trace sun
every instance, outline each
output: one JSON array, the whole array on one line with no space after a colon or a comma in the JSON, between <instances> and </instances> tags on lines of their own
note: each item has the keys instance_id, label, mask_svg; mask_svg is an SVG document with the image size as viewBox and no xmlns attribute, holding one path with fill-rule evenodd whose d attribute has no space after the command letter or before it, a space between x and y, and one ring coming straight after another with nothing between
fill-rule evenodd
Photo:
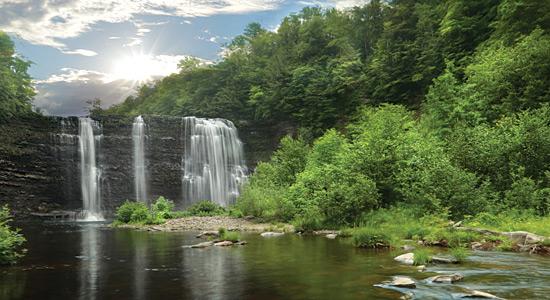
<instances>
[{"instance_id":1,"label":"sun","mask_svg":"<svg viewBox=\"0 0 550 300\"><path fill-rule=\"evenodd\" d=\"M138 54L133 54L126 56L122 57L115 60L112 65L112 70L110 73L113 79L119 79L140 82L144 82L152 79L158 72L158 66L155 62L154 58L150 55Z\"/></svg>"}]
</instances>

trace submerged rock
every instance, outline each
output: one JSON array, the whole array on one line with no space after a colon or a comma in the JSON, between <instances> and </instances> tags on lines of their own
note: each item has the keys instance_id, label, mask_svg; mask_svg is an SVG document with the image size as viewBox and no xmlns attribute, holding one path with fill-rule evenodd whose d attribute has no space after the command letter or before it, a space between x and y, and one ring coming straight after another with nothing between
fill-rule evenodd
<instances>
[{"instance_id":1,"label":"submerged rock","mask_svg":"<svg viewBox=\"0 0 550 300\"><path fill-rule=\"evenodd\" d=\"M419 272L423 272L427 269L425 265L421 265L416 267Z\"/></svg>"},{"instance_id":2,"label":"submerged rock","mask_svg":"<svg viewBox=\"0 0 550 300\"><path fill-rule=\"evenodd\" d=\"M245 245L249 243L245 241L237 241L239 242L235 242L234 245Z\"/></svg>"},{"instance_id":3,"label":"submerged rock","mask_svg":"<svg viewBox=\"0 0 550 300\"><path fill-rule=\"evenodd\" d=\"M338 235L334 233L330 233L332 234L327 234L325 237L329 239L335 239Z\"/></svg>"},{"instance_id":4,"label":"submerged rock","mask_svg":"<svg viewBox=\"0 0 550 300\"><path fill-rule=\"evenodd\" d=\"M405 264L412 265L413 265L414 261L414 254L412 253L407 253L398 256L394 258L394 260Z\"/></svg>"},{"instance_id":5,"label":"submerged rock","mask_svg":"<svg viewBox=\"0 0 550 300\"><path fill-rule=\"evenodd\" d=\"M436 263L442 263L451 264L455 264L459 262L456 258L452 257L448 256L450 257L444 256L446 257L440 256L434 256L431 258L431 262Z\"/></svg>"},{"instance_id":6,"label":"submerged rock","mask_svg":"<svg viewBox=\"0 0 550 300\"><path fill-rule=\"evenodd\" d=\"M474 290L470 290L465 294L460 297L463 298L475 298L492 299L496 299L505 300L492 294L480 291Z\"/></svg>"},{"instance_id":7,"label":"submerged rock","mask_svg":"<svg viewBox=\"0 0 550 300\"><path fill-rule=\"evenodd\" d=\"M276 237L284 235L284 233L280 232L265 232L261 233L261 236L264 237Z\"/></svg>"},{"instance_id":8,"label":"submerged rock","mask_svg":"<svg viewBox=\"0 0 550 300\"><path fill-rule=\"evenodd\" d=\"M447 275L438 275L428 278L427 281L435 283L453 283L461 280L465 277L463 275L456 273L455 274Z\"/></svg>"},{"instance_id":9,"label":"submerged rock","mask_svg":"<svg viewBox=\"0 0 550 300\"><path fill-rule=\"evenodd\" d=\"M223 241L215 243L214 242L214 246L232 246L234 243L230 241Z\"/></svg>"},{"instance_id":10,"label":"submerged rock","mask_svg":"<svg viewBox=\"0 0 550 300\"><path fill-rule=\"evenodd\" d=\"M416 284L414 280L409 277L403 276L394 276L392 281L388 283L388 285L396 287L407 288L416 288Z\"/></svg>"},{"instance_id":11,"label":"submerged rock","mask_svg":"<svg viewBox=\"0 0 550 300\"><path fill-rule=\"evenodd\" d=\"M215 244L211 241L207 241L209 242L203 242L198 244L192 245L184 246L184 248L205 248L213 245Z\"/></svg>"}]
</instances>

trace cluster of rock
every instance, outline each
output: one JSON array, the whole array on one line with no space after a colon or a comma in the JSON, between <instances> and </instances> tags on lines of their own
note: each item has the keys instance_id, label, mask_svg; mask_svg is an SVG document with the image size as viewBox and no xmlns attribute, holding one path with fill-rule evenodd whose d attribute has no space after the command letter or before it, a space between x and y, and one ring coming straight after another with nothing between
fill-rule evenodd
<instances>
[{"instance_id":1,"label":"cluster of rock","mask_svg":"<svg viewBox=\"0 0 550 300\"><path fill-rule=\"evenodd\" d=\"M206 248L212 246L224 247L236 245L246 245L248 242L240 240L236 241L232 241L221 238L219 231L204 231L197 235L196 238L207 238L212 240L207 241L192 245L186 245L182 248Z\"/></svg>"},{"instance_id":2,"label":"cluster of rock","mask_svg":"<svg viewBox=\"0 0 550 300\"><path fill-rule=\"evenodd\" d=\"M417 281L407 276L393 276L391 281L387 281L374 286L385 288L396 288L405 294L401 299L411 299L414 295L414 293L401 290L402 289L415 289L417 286ZM453 273L451 274L442 274L429 277L423 280L426 284L451 284L463 280L464 276L458 273ZM503 299L489 293L481 291L462 288L462 292L458 295L458 298L473 298L496 299ZM409 252L396 257L393 259L403 264L414 265L414 253ZM433 256L429 261L433 263L458 263L458 261L452 257L438 256ZM425 271L426 267L424 266L418 266L418 271Z\"/></svg>"}]
</instances>

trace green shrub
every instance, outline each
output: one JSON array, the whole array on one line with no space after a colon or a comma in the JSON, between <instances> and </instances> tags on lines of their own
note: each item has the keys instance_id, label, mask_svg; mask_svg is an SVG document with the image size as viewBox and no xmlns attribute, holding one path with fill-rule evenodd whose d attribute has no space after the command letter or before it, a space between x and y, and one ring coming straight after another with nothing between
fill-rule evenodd
<instances>
[{"instance_id":1,"label":"green shrub","mask_svg":"<svg viewBox=\"0 0 550 300\"><path fill-rule=\"evenodd\" d=\"M226 212L225 208L222 207L210 201L205 200L196 203L189 207L187 210L191 215L198 216L212 216L224 214Z\"/></svg>"},{"instance_id":2,"label":"green shrub","mask_svg":"<svg viewBox=\"0 0 550 300\"><path fill-rule=\"evenodd\" d=\"M121 223L146 223L150 218L150 214L149 210L145 204L141 202L135 202L126 200L122 205L118 207L115 216L117 221Z\"/></svg>"},{"instance_id":3,"label":"green shrub","mask_svg":"<svg viewBox=\"0 0 550 300\"><path fill-rule=\"evenodd\" d=\"M392 238L386 233L381 230L365 227L367 228L360 228L353 231L352 235L353 243L356 247L371 248L386 248L391 246Z\"/></svg>"},{"instance_id":4,"label":"green shrub","mask_svg":"<svg viewBox=\"0 0 550 300\"><path fill-rule=\"evenodd\" d=\"M20 234L19 229L14 229L10 227L8 223L12 220L10 214L7 204L0 209L0 265L8 264L12 264L16 263L18 259L22 257L26 251L25 249L21 249L22 244L27 240Z\"/></svg>"},{"instance_id":5,"label":"green shrub","mask_svg":"<svg viewBox=\"0 0 550 300\"><path fill-rule=\"evenodd\" d=\"M430 251L424 248L418 248L413 251L414 256L413 257L413 265L424 265L428 264L431 260L431 256Z\"/></svg>"},{"instance_id":6,"label":"green shrub","mask_svg":"<svg viewBox=\"0 0 550 300\"><path fill-rule=\"evenodd\" d=\"M164 219L168 219L172 218L172 214L175 206L173 202L164 198L163 196L160 196L153 204L151 208L153 215L154 215L159 218Z\"/></svg>"},{"instance_id":7,"label":"green shrub","mask_svg":"<svg viewBox=\"0 0 550 300\"><path fill-rule=\"evenodd\" d=\"M313 208L311 208L305 211L304 211L302 215L296 216L292 223L296 231L310 232L315 230L322 229L324 220L322 216L318 210Z\"/></svg>"}]
</instances>

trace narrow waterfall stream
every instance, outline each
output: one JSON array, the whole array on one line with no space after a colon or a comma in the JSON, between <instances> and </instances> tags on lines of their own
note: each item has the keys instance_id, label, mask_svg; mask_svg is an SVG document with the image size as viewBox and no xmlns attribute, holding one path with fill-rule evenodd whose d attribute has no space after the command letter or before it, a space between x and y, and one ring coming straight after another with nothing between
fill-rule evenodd
<instances>
[{"instance_id":1,"label":"narrow waterfall stream","mask_svg":"<svg viewBox=\"0 0 550 300\"><path fill-rule=\"evenodd\" d=\"M81 187L83 203L84 221L99 221L104 220L101 211L101 203L100 184L101 172L96 163L96 137L94 134L94 127L99 129L99 124L91 119L83 117L79 119L80 172L81 170Z\"/></svg>"},{"instance_id":2,"label":"narrow waterfall stream","mask_svg":"<svg viewBox=\"0 0 550 300\"><path fill-rule=\"evenodd\" d=\"M145 157L145 131L146 127L142 116L137 116L134 120L132 128L133 152L134 173L134 177L135 195L137 201L147 202L147 191Z\"/></svg>"},{"instance_id":3,"label":"narrow waterfall stream","mask_svg":"<svg viewBox=\"0 0 550 300\"><path fill-rule=\"evenodd\" d=\"M233 203L239 194L239 189L242 183L246 178L247 168L244 160L243 145L238 136L237 130L233 123L227 120L219 119L209 119L189 117L183 119L185 145L183 167L183 188L184 204L189 205L204 200L209 200L223 206Z\"/></svg>"}]
</instances>

